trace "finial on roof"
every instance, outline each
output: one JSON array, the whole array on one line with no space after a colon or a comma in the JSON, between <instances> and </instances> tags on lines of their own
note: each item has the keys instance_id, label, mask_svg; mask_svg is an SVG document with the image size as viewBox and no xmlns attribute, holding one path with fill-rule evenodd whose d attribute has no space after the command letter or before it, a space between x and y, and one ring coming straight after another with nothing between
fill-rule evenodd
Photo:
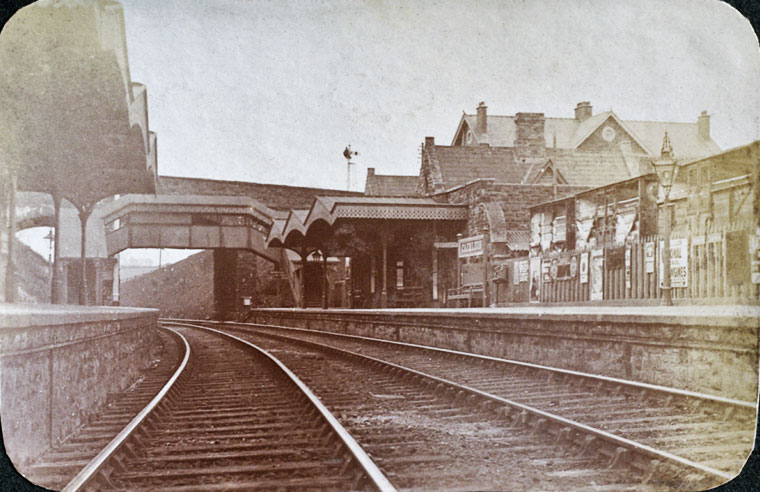
<instances>
[{"instance_id":1,"label":"finial on roof","mask_svg":"<svg viewBox=\"0 0 760 492\"><path fill-rule=\"evenodd\" d=\"M661 158L673 158L673 151L669 137L667 131L665 131L661 151Z\"/></svg>"}]
</instances>

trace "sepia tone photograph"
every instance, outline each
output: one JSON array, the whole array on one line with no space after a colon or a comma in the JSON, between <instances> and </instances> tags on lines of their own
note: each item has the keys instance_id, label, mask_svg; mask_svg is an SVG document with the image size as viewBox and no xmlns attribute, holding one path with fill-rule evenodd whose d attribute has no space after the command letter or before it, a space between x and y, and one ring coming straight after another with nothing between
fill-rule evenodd
<instances>
[{"instance_id":1,"label":"sepia tone photograph","mask_svg":"<svg viewBox=\"0 0 760 492\"><path fill-rule=\"evenodd\" d=\"M756 28L760 5L709 0L472 0L283 0L24 0L3 6L0 40L0 491L588 491L754 491L760 482L757 445L760 336L760 49Z\"/></svg>"}]
</instances>

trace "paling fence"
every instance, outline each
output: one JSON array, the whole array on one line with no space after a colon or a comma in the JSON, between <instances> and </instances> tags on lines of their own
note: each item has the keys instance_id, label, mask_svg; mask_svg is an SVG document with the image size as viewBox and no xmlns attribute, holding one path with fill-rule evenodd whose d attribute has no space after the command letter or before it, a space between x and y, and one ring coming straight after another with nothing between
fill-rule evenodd
<instances>
[{"instance_id":1,"label":"paling fence","mask_svg":"<svg viewBox=\"0 0 760 492\"><path fill-rule=\"evenodd\" d=\"M650 236L620 244L605 244L581 250L543 253L534 257L511 259L494 268L492 288L493 301L498 304L514 302L539 302L632 301L651 302L663 298L663 265L662 258L664 243L662 236ZM671 294L675 301L720 303L757 301L760 296L760 243L754 227L746 223L713 225L698 235L675 230L671 235Z\"/></svg>"}]
</instances>

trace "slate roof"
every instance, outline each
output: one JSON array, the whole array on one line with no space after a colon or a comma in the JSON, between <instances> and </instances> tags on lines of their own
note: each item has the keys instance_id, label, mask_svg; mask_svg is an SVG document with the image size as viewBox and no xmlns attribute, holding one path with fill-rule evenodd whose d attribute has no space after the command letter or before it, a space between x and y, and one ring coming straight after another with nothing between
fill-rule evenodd
<instances>
[{"instance_id":1,"label":"slate roof","mask_svg":"<svg viewBox=\"0 0 760 492\"><path fill-rule=\"evenodd\" d=\"M443 189L449 189L482 178L494 178L497 182L510 183L520 183L527 169L526 165L516 161L513 149L509 148L488 146L442 146L436 145L431 149L426 149L426 152L433 152L438 163L443 181Z\"/></svg>"},{"instance_id":2,"label":"slate roof","mask_svg":"<svg viewBox=\"0 0 760 492\"><path fill-rule=\"evenodd\" d=\"M697 122L664 122L623 120L612 111L595 114L583 121L579 121L574 118L561 118L545 117L544 134L546 148L553 148L556 136L556 147L560 149L574 149L610 117L615 118L645 149L651 155L658 157L664 133L667 130L671 140L676 158L707 156L720 152L720 148L713 139L706 140L698 137ZM478 143L486 143L495 147L514 147L516 133L515 116L487 115L487 136L477 130L476 115L464 114L463 119L473 133Z\"/></svg>"},{"instance_id":3,"label":"slate roof","mask_svg":"<svg viewBox=\"0 0 760 492\"><path fill-rule=\"evenodd\" d=\"M519 231L511 230L506 232L506 243L509 249L513 251L529 251L530 231Z\"/></svg>"},{"instance_id":4,"label":"slate roof","mask_svg":"<svg viewBox=\"0 0 760 492\"><path fill-rule=\"evenodd\" d=\"M419 175L406 176L408 175L380 175L368 172L365 187L365 194L375 196L417 196L416 190L419 179Z\"/></svg>"},{"instance_id":5,"label":"slate roof","mask_svg":"<svg viewBox=\"0 0 760 492\"><path fill-rule=\"evenodd\" d=\"M622 153L571 152L573 151L556 149L549 152L546 161L540 166L534 166L526 174L524 182L529 183L540 182L541 172L551 167L549 160L556 168L559 175L563 177L567 184L589 186L601 186L613 182L625 180L631 177ZM648 156L633 156L633 159L648 159Z\"/></svg>"}]
</instances>

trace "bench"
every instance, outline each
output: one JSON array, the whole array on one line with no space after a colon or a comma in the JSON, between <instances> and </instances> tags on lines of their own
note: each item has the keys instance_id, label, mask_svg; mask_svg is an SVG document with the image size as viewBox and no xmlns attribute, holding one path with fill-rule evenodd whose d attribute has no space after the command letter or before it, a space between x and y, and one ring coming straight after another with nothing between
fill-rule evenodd
<instances>
[{"instance_id":1,"label":"bench","mask_svg":"<svg viewBox=\"0 0 760 492\"><path fill-rule=\"evenodd\" d=\"M421 286L411 286L396 290L394 303L396 307L417 307L421 305L423 301L423 290Z\"/></svg>"},{"instance_id":2,"label":"bench","mask_svg":"<svg viewBox=\"0 0 760 492\"><path fill-rule=\"evenodd\" d=\"M483 291L483 284L468 284L457 288L449 289L447 293L447 305L449 305L449 301L453 301L456 305L460 304L460 301L466 301L466 307L471 307L474 301L482 301Z\"/></svg>"}]
</instances>

